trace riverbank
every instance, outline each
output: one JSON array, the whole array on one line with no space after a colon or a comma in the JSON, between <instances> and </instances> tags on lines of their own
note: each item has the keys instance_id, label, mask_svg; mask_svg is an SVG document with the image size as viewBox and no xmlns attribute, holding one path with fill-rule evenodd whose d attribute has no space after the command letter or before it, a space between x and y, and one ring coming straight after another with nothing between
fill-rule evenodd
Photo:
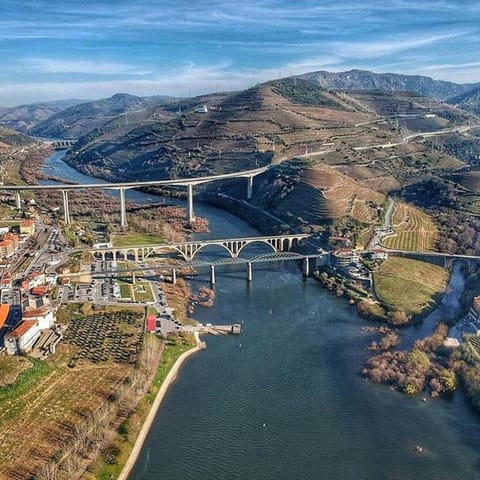
<instances>
[{"instance_id":1,"label":"riverbank","mask_svg":"<svg viewBox=\"0 0 480 480\"><path fill-rule=\"evenodd\" d=\"M291 263L276 264L276 270L257 268L253 284L246 284L244 276L229 270L217 273L217 303L209 310L199 309L195 316L202 322L222 323L233 317L246 323L241 337L242 349L235 338L210 339L208 349L194 361L187 364L163 401L129 480L164 478L171 480L192 480L200 478L249 478L255 476L267 479L287 480L293 478L315 479L320 471L323 477L356 480L370 478L420 478L427 480L451 478L474 479L478 474L479 446L477 419L461 395L455 394L449 402L428 402L402 397L385 389L362 381L359 373L370 338L358 327L364 324L353 309L320 288L318 283L302 278ZM198 203L194 210L210 219L211 235L217 238L259 235L256 231L227 213ZM423 328L431 330L430 318L420 326L408 327L401 335L415 338L423 336ZM412 453L412 444L421 444L426 452L422 457ZM193 277L192 286L203 280ZM107 475L96 479L109 479Z\"/></svg>"},{"instance_id":2,"label":"riverbank","mask_svg":"<svg viewBox=\"0 0 480 480\"><path fill-rule=\"evenodd\" d=\"M136 462L159 409L171 384L176 380L179 370L189 358L206 347L205 343L201 341L197 332L195 332L196 345L194 347L180 355L172 366L162 383L140 431L128 458L121 471L118 480L128 480L128 477Z\"/></svg>"}]
</instances>

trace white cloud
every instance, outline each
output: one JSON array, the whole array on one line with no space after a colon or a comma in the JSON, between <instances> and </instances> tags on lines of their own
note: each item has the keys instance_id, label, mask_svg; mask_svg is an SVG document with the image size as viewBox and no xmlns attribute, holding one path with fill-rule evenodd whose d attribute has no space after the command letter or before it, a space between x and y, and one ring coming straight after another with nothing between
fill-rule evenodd
<instances>
[{"instance_id":1,"label":"white cloud","mask_svg":"<svg viewBox=\"0 0 480 480\"><path fill-rule=\"evenodd\" d=\"M48 58L30 58L22 60L23 65L29 70L37 73L50 74L83 74L106 75L149 75L151 72L140 69L133 65L114 62L108 62L85 60L71 60Z\"/></svg>"},{"instance_id":2,"label":"white cloud","mask_svg":"<svg viewBox=\"0 0 480 480\"><path fill-rule=\"evenodd\" d=\"M369 59L381 57L430 45L447 40L467 35L473 32L470 30L465 30L441 34L431 35L414 35L416 34L403 35L392 41L389 35L386 40L378 39L366 42L336 42L332 45L334 53L345 58Z\"/></svg>"}]
</instances>

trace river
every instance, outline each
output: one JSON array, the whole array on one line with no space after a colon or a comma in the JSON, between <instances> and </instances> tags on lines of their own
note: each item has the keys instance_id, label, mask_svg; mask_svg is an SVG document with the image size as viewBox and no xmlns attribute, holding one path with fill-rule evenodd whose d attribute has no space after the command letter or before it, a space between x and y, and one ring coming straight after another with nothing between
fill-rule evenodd
<instances>
[{"instance_id":1,"label":"river","mask_svg":"<svg viewBox=\"0 0 480 480\"><path fill-rule=\"evenodd\" d=\"M346 302L337 299L312 279L303 279L294 263L286 263L255 269L252 285L245 281L245 272L232 269L217 273L216 302L212 308L196 310L195 318L203 322L222 323L242 322L243 329L241 337L207 337L208 348L190 359L169 391L151 429L130 480L251 480L319 480L467 480L480 478L480 418L470 407L460 391L448 400L411 398L378 385L365 383L359 374L372 336L361 331L361 327L367 325ZM212 238L258 234L251 226L224 211L196 203L196 213L209 218ZM406 329L403 334L407 343L428 331L439 318L440 312L433 312L422 326ZM457 268L450 282L451 290L442 308L453 308L463 285ZM64 163L57 158L53 175L72 180ZM206 283L207 277L201 275L192 280L194 287ZM424 452L421 456L412 451L415 444L423 445Z\"/></svg>"}]
</instances>

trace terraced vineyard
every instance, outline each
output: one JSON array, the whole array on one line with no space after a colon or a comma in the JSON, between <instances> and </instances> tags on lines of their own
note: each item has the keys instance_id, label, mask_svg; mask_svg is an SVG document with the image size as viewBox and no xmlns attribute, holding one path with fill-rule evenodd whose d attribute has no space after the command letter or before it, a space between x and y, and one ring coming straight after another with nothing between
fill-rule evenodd
<instances>
[{"instance_id":1,"label":"terraced vineyard","mask_svg":"<svg viewBox=\"0 0 480 480\"><path fill-rule=\"evenodd\" d=\"M393 215L393 225L396 232L394 235L387 237L383 240L383 245L388 248L395 249L417 251L434 251L438 232L430 217L425 213L416 208L399 202Z\"/></svg>"},{"instance_id":2,"label":"terraced vineyard","mask_svg":"<svg viewBox=\"0 0 480 480\"><path fill-rule=\"evenodd\" d=\"M472 336L468 338L468 342L472 349L475 354L476 354L477 358L480 358L480 337L476 336Z\"/></svg>"},{"instance_id":3,"label":"terraced vineyard","mask_svg":"<svg viewBox=\"0 0 480 480\"><path fill-rule=\"evenodd\" d=\"M301 211L303 219L316 225L321 221L331 218L339 218L348 215L363 223L370 224L375 223L377 216L376 205L381 205L384 200L384 196L360 185L349 177L336 171L327 165L317 165L312 168L308 168L302 171L300 180L276 209L276 214L285 214L289 212Z\"/></svg>"}]
</instances>

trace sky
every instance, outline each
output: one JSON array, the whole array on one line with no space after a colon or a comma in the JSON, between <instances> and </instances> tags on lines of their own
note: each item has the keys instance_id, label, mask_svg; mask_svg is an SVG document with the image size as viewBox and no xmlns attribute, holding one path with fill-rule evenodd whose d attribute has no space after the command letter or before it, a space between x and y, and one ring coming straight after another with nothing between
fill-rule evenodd
<instances>
[{"instance_id":1,"label":"sky","mask_svg":"<svg viewBox=\"0 0 480 480\"><path fill-rule=\"evenodd\" d=\"M375 71L426 75L438 79L467 83L480 82L480 0L460 0L171 0L0 0L0 105L5 106L59 99L95 99L123 92L144 96L149 95L187 96L217 91L242 89L266 80L319 70L343 71L355 68Z\"/></svg>"}]
</instances>

